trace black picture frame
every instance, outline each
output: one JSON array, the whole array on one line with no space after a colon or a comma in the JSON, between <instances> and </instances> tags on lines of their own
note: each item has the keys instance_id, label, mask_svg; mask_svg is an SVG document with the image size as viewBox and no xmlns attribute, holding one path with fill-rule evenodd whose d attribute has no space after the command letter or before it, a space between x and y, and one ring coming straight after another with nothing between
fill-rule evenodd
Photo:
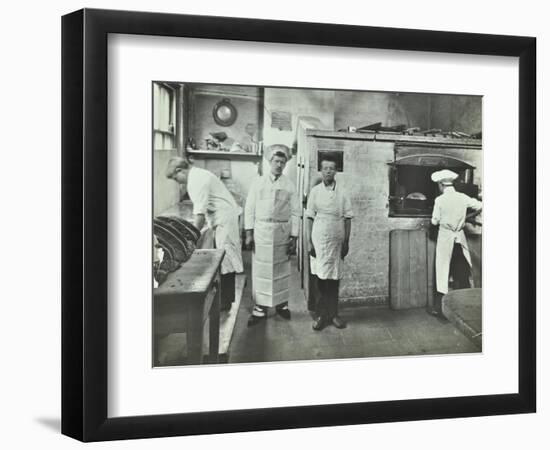
<instances>
[{"instance_id":1,"label":"black picture frame","mask_svg":"<svg viewBox=\"0 0 550 450\"><path fill-rule=\"evenodd\" d=\"M62 17L62 433L83 441L91 441L293 428L433 419L536 412L536 135L536 38L529 37L477 34L234 18L84 9ZM519 57L519 289L518 293L519 371L518 392L505 394L307 406L107 418L107 275L108 271L107 210L108 186L107 179L107 36L111 33L333 46L510 56Z\"/></svg>"}]
</instances>

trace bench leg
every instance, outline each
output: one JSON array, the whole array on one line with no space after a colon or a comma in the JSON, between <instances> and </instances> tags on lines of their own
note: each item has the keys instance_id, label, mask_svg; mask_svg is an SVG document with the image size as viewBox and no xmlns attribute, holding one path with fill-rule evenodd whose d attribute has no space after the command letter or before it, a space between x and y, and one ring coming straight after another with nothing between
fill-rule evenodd
<instances>
[{"instance_id":1,"label":"bench leg","mask_svg":"<svg viewBox=\"0 0 550 450\"><path fill-rule=\"evenodd\" d=\"M219 344L220 322L220 312L221 294L221 290L222 289L218 288L213 300L209 313L209 357L210 363L217 363L219 360Z\"/></svg>"},{"instance_id":2,"label":"bench leg","mask_svg":"<svg viewBox=\"0 0 550 450\"><path fill-rule=\"evenodd\" d=\"M203 343L202 304L199 302L193 302L189 308L189 313L187 319L187 345L188 349L187 362L189 364L202 364L202 351Z\"/></svg>"}]
</instances>

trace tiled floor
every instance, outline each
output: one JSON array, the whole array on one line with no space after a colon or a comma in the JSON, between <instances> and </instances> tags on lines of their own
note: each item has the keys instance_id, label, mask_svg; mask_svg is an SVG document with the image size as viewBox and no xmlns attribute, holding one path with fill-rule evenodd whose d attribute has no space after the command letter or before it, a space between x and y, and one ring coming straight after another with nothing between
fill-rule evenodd
<instances>
[{"instance_id":1,"label":"tiled floor","mask_svg":"<svg viewBox=\"0 0 550 450\"><path fill-rule=\"evenodd\" d=\"M229 350L229 363L302 360L434 354L464 353L479 352L478 348L450 323L429 315L424 309L417 309L396 311L383 307L353 307L341 310L340 314L348 323L348 328L340 330L330 326L319 332L311 330L312 318L307 309L305 298L299 286L299 278L295 268L292 269L296 274L293 280L290 308L292 312L292 319L288 322L270 311L270 316L267 320L247 329L247 320L253 305L251 295L251 281L246 284ZM245 252L245 269L249 281L250 271L250 254Z\"/></svg>"}]
</instances>

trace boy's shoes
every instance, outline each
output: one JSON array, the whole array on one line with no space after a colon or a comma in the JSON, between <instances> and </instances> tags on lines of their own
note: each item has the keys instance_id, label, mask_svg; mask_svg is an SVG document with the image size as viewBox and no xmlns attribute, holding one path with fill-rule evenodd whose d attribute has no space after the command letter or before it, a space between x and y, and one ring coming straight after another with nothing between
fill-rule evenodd
<instances>
[{"instance_id":1,"label":"boy's shoes","mask_svg":"<svg viewBox=\"0 0 550 450\"><path fill-rule=\"evenodd\" d=\"M328 321L323 317L318 317L314 322L312 326L312 329L316 331L320 331L325 328L328 324Z\"/></svg>"},{"instance_id":2,"label":"boy's shoes","mask_svg":"<svg viewBox=\"0 0 550 450\"><path fill-rule=\"evenodd\" d=\"M286 305L282 307L276 307L276 313L280 316L286 320L290 320L291 318L291 313L288 307Z\"/></svg>"},{"instance_id":3,"label":"boy's shoes","mask_svg":"<svg viewBox=\"0 0 550 450\"><path fill-rule=\"evenodd\" d=\"M247 324L248 328L259 323L267 318L267 313L266 308L262 307L258 305L255 305L253 309L252 313L249 318Z\"/></svg>"},{"instance_id":4,"label":"boy's shoes","mask_svg":"<svg viewBox=\"0 0 550 450\"><path fill-rule=\"evenodd\" d=\"M255 325L259 323L267 318L267 315L261 316L250 315L250 316L247 323L247 327L250 327Z\"/></svg>"},{"instance_id":5,"label":"boy's shoes","mask_svg":"<svg viewBox=\"0 0 550 450\"><path fill-rule=\"evenodd\" d=\"M347 325L345 321L338 316L334 316L332 320L332 324L337 328L339 329L343 329L347 327Z\"/></svg>"}]
</instances>

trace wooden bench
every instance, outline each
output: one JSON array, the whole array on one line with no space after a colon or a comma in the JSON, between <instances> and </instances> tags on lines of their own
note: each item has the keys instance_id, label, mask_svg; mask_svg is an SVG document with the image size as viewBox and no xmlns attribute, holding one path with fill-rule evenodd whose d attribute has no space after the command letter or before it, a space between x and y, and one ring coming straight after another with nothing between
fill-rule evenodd
<instances>
[{"instance_id":1,"label":"wooden bench","mask_svg":"<svg viewBox=\"0 0 550 450\"><path fill-rule=\"evenodd\" d=\"M209 350L208 363L217 363L219 350L220 296L221 298L220 267L225 251L221 249L197 249L189 260L174 272L170 273L165 282L153 291L153 334L155 343L154 348L153 365L158 366L158 342L161 337L173 333L187 333L187 364L203 364L203 341L205 323L209 318Z\"/></svg>"}]
</instances>

